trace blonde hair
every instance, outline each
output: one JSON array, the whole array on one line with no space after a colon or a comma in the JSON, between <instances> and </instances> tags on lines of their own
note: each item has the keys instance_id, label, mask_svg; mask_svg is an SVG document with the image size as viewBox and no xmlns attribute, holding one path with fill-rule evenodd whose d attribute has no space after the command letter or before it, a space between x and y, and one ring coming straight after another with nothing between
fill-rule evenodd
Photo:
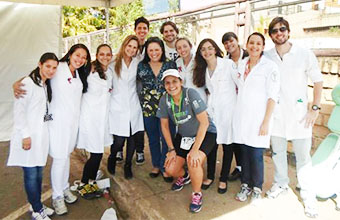
<instances>
[{"instance_id":1,"label":"blonde hair","mask_svg":"<svg viewBox=\"0 0 340 220\"><path fill-rule=\"evenodd\" d=\"M137 47L139 48L139 44L137 36L133 35L128 35L124 40L119 50L119 51L116 56L115 61L115 65L114 69L118 77L120 77L122 66L122 62L124 54L124 51L126 47L129 43L130 41L134 40L136 41L138 45Z\"/></svg>"}]
</instances>

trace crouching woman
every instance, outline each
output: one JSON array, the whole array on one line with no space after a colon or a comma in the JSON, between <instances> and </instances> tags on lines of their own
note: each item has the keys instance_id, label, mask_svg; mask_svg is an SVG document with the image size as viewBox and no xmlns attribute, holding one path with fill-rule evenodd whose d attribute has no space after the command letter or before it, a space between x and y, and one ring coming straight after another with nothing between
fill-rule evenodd
<instances>
[{"instance_id":1,"label":"crouching woman","mask_svg":"<svg viewBox=\"0 0 340 220\"><path fill-rule=\"evenodd\" d=\"M177 70L173 69L164 71L162 79L167 93L161 98L157 115L161 120L161 128L165 139L169 149L165 163L165 169L167 174L178 179L172 186L172 190L177 191L181 190L185 184L192 183L192 200L190 206L190 212L200 212L202 205L202 198L201 187L203 179L203 167L204 161L214 146L217 134L208 132L209 122L208 116L206 111L207 107L196 90L182 87L182 79ZM169 126L169 119L178 126L178 132L172 141ZM183 167L187 160L189 174L186 172Z\"/></svg>"}]
</instances>

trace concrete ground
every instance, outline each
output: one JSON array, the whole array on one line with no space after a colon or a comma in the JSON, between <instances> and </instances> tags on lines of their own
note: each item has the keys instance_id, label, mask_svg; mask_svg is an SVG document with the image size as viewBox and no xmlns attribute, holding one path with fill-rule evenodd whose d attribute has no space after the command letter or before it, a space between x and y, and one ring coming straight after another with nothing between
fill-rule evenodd
<instances>
[{"instance_id":1,"label":"concrete ground","mask_svg":"<svg viewBox=\"0 0 340 220\"><path fill-rule=\"evenodd\" d=\"M6 165L9 151L8 142L0 142L0 197L0 219L6 220L23 219L31 219L31 214L27 212L29 205L27 201L23 183L23 173L21 168L17 167L7 167ZM86 200L79 197L77 202L71 205L67 205L69 213L67 215L61 216L54 215L52 219L93 219L100 219L106 209L112 207L104 197L99 199L90 200ZM44 204L51 207L51 194L52 192L50 182L50 175L51 159L49 158L47 165L44 170L43 183L43 192L42 199ZM71 164L70 183L77 179L81 178L84 161L82 156L74 152L71 157Z\"/></svg>"},{"instance_id":2,"label":"concrete ground","mask_svg":"<svg viewBox=\"0 0 340 220\"><path fill-rule=\"evenodd\" d=\"M235 200L234 195L239 191L240 181L228 182L228 193L221 195L217 193L217 180L221 165L221 148L218 155L216 180L208 190L203 191L203 207L200 213L193 214L188 211L191 195L191 185L185 186L183 190L179 192L174 192L170 190L171 184L164 182L161 176L152 180L148 174L151 169L151 164L147 146L145 149L147 162L141 166L133 165L134 178L130 180L125 180L123 176L123 165L118 165L116 175L111 178L111 191L114 201L114 207L119 215L119 219L151 219L160 220L164 219L169 220L193 219L197 220L216 219L243 219L264 220L281 219L297 220L310 219L304 216L302 203L299 200L299 194L295 191L296 181L296 173L291 166L289 170L289 174L292 181L290 187L288 194L281 196L275 200L263 199L262 204L256 207L252 206L247 202L242 203ZM27 203L22 181L22 172L20 168L6 167L8 152L8 142L6 143L0 143L0 172L2 177L0 179L0 219L30 219L29 214L24 210L27 209ZM76 204L69 206L69 214L62 216L55 216L51 219L100 219L104 211L111 206L105 198L88 201L80 198ZM335 210L335 204L331 199L323 202L318 202L319 216L319 220L335 220L340 219L340 212ZM79 151L72 153L71 172L70 182L76 179L80 179L85 156L84 158ZM273 177L273 168L271 158L265 155L265 177L264 192L270 188ZM50 205L50 192L51 194L49 172L51 160L45 169L43 186L46 199L45 204ZM102 164L102 170L108 175L105 169L109 150L107 147Z\"/></svg>"}]
</instances>

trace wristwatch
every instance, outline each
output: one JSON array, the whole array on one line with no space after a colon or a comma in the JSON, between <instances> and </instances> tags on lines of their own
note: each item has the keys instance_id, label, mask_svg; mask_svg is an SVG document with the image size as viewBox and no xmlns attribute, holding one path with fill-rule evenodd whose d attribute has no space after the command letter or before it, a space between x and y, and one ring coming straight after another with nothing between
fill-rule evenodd
<instances>
[{"instance_id":1,"label":"wristwatch","mask_svg":"<svg viewBox=\"0 0 340 220\"><path fill-rule=\"evenodd\" d=\"M322 108L317 105L312 105L312 110L315 111L322 110L320 109Z\"/></svg>"}]
</instances>

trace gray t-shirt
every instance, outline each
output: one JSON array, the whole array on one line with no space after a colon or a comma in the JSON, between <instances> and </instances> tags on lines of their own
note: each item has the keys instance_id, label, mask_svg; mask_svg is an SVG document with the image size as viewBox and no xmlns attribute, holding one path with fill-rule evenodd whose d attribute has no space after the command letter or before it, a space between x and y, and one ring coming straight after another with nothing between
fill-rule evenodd
<instances>
[{"instance_id":1,"label":"gray t-shirt","mask_svg":"<svg viewBox=\"0 0 340 220\"><path fill-rule=\"evenodd\" d=\"M206 110L207 106L201 98L199 94L196 90L192 89L184 88L183 86L182 94L183 94L181 107L181 111L179 113L179 106L174 104L174 109L172 109L171 99L170 95L166 94L162 96L159 103L159 107L157 113L157 117L162 118L170 118L178 127L178 132L181 136L186 137L195 137L197 133L199 125L199 121L197 120L196 115ZM174 112L176 116L176 120L174 117ZM211 122L208 129L209 130Z\"/></svg>"}]
</instances>

